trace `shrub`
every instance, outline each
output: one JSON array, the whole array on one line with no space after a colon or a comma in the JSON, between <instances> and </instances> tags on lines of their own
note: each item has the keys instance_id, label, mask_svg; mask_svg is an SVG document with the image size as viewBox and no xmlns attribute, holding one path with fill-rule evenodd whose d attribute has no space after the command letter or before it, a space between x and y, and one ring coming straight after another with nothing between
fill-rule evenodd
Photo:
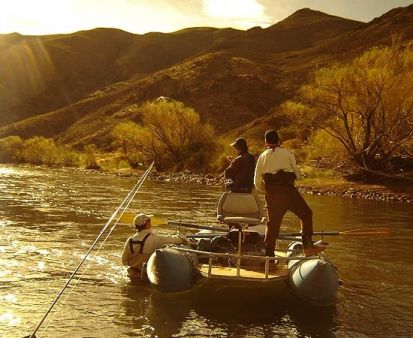
<instances>
[{"instance_id":1,"label":"shrub","mask_svg":"<svg viewBox=\"0 0 413 338\"><path fill-rule=\"evenodd\" d=\"M186 168L190 168L194 170L204 169L208 166L207 159L213 148L211 139L214 134L212 126L207 123L201 123L199 116L192 108L184 106L183 103L171 100L158 101L146 103L140 107L142 114L142 126L131 122L122 123L115 127L112 133L116 144L120 147L132 166L136 165L144 159L147 161L154 161L158 170L167 169L176 169L181 170Z\"/></svg>"},{"instance_id":2,"label":"shrub","mask_svg":"<svg viewBox=\"0 0 413 338\"><path fill-rule=\"evenodd\" d=\"M0 140L0 162L10 163L12 162L16 162L20 160L23 143L22 139L18 136L10 136Z\"/></svg>"},{"instance_id":3,"label":"shrub","mask_svg":"<svg viewBox=\"0 0 413 338\"><path fill-rule=\"evenodd\" d=\"M328 68L322 68L315 73L313 81L309 84L302 87L299 93L298 101L285 103L283 107L286 112L304 126L311 126L317 129L322 129L338 141L347 154L346 159L354 165L367 171L380 169L385 170L387 164L394 156L402 153L407 143L413 136L413 98L412 94L413 82L413 51L410 47L404 48L396 40L391 47L377 47L373 48L351 62Z\"/></svg>"},{"instance_id":4,"label":"shrub","mask_svg":"<svg viewBox=\"0 0 413 338\"><path fill-rule=\"evenodd\" d=\"M306 159L310 161L316 161L319 165L328 166L337 166L344 162L349 158L345 150L339 141L323 130L318 130L309 140L308 145L303 148L306 154Z\"/></svg>"},{"instance_id":5,"label":"shrub","mask_svg":"<svg viewBox=\"0 0 413 338\"><path fill-rule=\"evenodd\" d=\"M85 167L88 169L100 169L100 166L97 161L96 155L97 149L96 145L93 144L89 144L84 147L85 157Z\"/></svg>"},{"instance_id":6,"label":"shrub","mask_svg":"<svg viewBox=\"0 0 413 338\"><path fill-rule=\"evenodd\" d=\"M288 149L293 152L296 158L297 162L301 163L305 160L306 156L305 144L301 139L297 138L293 138L282 142L283 147Z\"/></svg>"},{"instance_id":7,"label":"shrub","mask_svg":"<svg viewBox=\"0 0 413 338\"><path fill-rule=\"evenodd\" d=\"M63 146L58 147L59 150L60 160L60 161L63 166L75 166L79 165L80 161L79 154L70 148Z\"/></svg>"},{"instance_id":8,"label":"shrub","mask_svg":"<svg viewBox=\"0 0 413 338\"><path fill-rule=\"evenodd\" d=\"M59 151L53 140L42 137L36 137L38 136L26 140L23 144L23 148L21 152L21 158L23 162L34 164L38 164L55 165L59 163Z\"/></svg>"}]
</instances>

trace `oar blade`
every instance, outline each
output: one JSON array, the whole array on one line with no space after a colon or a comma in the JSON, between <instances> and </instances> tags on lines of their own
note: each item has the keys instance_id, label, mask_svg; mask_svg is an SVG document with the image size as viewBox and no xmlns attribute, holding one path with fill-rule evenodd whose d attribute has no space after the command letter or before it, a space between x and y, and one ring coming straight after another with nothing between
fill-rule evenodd
<instances>
[{"instance_id":1,"label":"oar blade","mask_svg":"<svg viewBox=\"0 0 413 338\"><path fill-rule=\"evenodd\" d=\"M343 231L317 231L313 232L313 236L337 236L346 235L351 236L351 235L355 236L359 235L361 236L376 235L385 235L390 233L390 232L389 228L358 228L360 229L355 229ZM278 236L292 237L296 237L301 236L301 232L292 232L290 233L282 233Z\"/></svg>"},{"instance_id":2,"label":"oar blade","mask_svg":"<svg viewBox=\"0 0 413 338\"><path fill-rule=\"evenodd\" d=\"M168 221L167 219L155 217L151 217L151 221L152 225L168 225Z\"/></svg>"},{"instance_id":3,"label":"oar blade","mask_svg":"<svg viewBox=\"0 0 413 338\"><path fill-rule=\"evenodd\" d=\"M123 224L133 225L134 217L135 219L136 214L131 212L124 212L119 219L118 223Z\"/></svg>"},{"instance_id":4,"label":"oar blade","mask_svg":"<svg viewBox=\"0 0 413 338\"><path fill-rule=\"evenodd\" d=\"M118 223L123 224L129 225L133 225L134 220L136 215L136 213L130 212L124 212L119 219ZM155 217L151 217L151 222L153 226L160 225L166 225L168 224L168 220L163 218Z\"/></svg>"},{"instance_id":5,"label":"oar blade","mask_svg":"<svg viewBox=\"0 0 413 338\"><path fill-rule=\"evenodd\" d=\"M340 232L339 234L342 235L352 235L356 236L358 235L362 236L371 235L386 235L390 233L390 230L391 229L382 227L383 228L362 228L349 230Z\"/></svg>"}]
</instances>

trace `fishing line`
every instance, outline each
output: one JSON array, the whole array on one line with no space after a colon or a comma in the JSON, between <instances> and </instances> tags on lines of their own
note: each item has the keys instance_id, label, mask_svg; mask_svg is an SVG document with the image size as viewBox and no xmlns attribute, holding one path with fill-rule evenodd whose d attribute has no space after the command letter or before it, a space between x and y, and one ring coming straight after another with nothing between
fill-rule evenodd
<instances>
[{"instance_id":1,"label":"fishing line","mask_svg":"<svg viewBox=\"0 0 413 338\"><path fill-rule=\"evenodd\" d=\"M62 295L65 290L76 274L88 256L104 233L121 209L121 215L127 210L123 207L126 202L126 208L130 204L133 198L142 185L147 176L148 176L154 165L154 161L151 164L134 187L133 187L123 201L118 207L107 222L97 237L88 250L85 255L76 268L72 273L67 281L56 297L47 311L32 333L32 334L27 337L33 338L36 337L35 335L55 305ZM116 222L118 222L120 217L119 216Z\"/></svg>"},{"instance_id":2,"label":"fishing line","mask_svg":"<svg viewBox=\"0 0 413 338\"><path fill-rule=\"evenodd\" d=\"M131 197L126 205L124 206L122 211L116 220L109 232L104 239L97 250L96 250L81 274L77 277L76 281L72 286L69 292L61 302L60 306L54 313L52 317L48 323L42 331L40 337L46 329L47 329L49 325L53 320L60 312L64 306L67 300L75 289L88 269L91 264L94 260L105 243L119 222L123 214L128 208L131 202L134 198L147 177L149 175L150 171L145 172L140 181L136 187L135 191Z\"/></svg>"}]
</instances>

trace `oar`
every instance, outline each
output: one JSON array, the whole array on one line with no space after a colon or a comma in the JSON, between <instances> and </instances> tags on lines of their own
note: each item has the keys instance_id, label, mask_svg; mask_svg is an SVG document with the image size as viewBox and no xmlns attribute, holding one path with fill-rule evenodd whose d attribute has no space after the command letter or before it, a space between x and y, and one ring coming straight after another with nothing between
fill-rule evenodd
<instances>
[{"instance_id":1,"label":"oar","mask_svg":"<svg viewBox=\"0 0 413 338\"><path fill-rule=\"evenodd\" d=\"M314 236L329 236L352 235L372 235L387 234L390 232L388 228L379 227L381 228L365 228L355 229L343 231L318 231L313 233ZM215 231L221 231L225 232L228 230L223 227L215 226L201 225L189 223L185 223L176 221L172 221L162 218L152 217L151 219L152 225L175 225L188 228L197 229L203 229ZM137 216L133 213L129 212L125 212L119 219L119 223L128 224L133 224L134 217ZM282 233L277 237L283 240L283 238L288 239L295 237L302 236L302 233L298 232L292 232L288 233ZM213 237L213 233L207 236Z\"/></svg>"},{"instance_id":2,"label":"oar","mask_svg":"<svg viewBox=\"0 0 413 338\"><path fill-rule=\"evenodd\" d=\"M389 228L362 228L358 229L355 229L343 231L318 231L313 233L314 236L326 236L359 235L370 235L389 234L390 232ZM283 233L279 235L281 236L300 236L303 234L299 232L292 232L290 233Z\"/></svg>"},{"instance_id":3,"label":"oar","mask_svg":"<svg viewBox=\"0 0 413 338\"><path fill-rule=\"evenodd\" d=\"M188 223L177 221L172 221L167 219L155 217L151 217L151 222L153 226L162 225L171 225L193 229L207 230L218 231L226 232L228 228L216 226L203 225ZM136 214L130 212L126 212L119 218L119 223L124 224L133 224L134 219Z\"/></svg>"},{"instance_id":4,"label":"oar","mask_svg":"<svg viewBox=\"0 0 413 338\"><path fill-rule=\"evenodd\" d=\"M121 224L133 225L134 219L136 217L136 213L132 212L124 212L120 217L118 222ZM152 225L168 225L168 220L163 218L155 217L151 217L151 221Z\"/></svg>"},{"instance_id":5,"label":"oar","mask_svg":"<svg viewBox=\"0 0 413 338\"><path fill-rule=\"evenodd\" d=\"M188 223L184 223L175 221L168 221L169 226L170 225L173 225L183 227L194 229L207 230L226 232L228 232L228 228L216 226L201 225Z\"/></svg>"},{"instance_id":6,"label":"oar","mask_svg":"<svg viewBox=\"0 0 413 338\"><path fill-rule=\"evenodd\" d=\"M206 238L209 239L219 236L227 234L228 233L201 233L197 234L189 235L186 236L187 238L198 239ZM292 236L284 235L280 234L277 239L281 240L298 241L296 240L301 241L301 236ZM258 234L262 237L264 237L264 234Z\"/></svg>"},{"instance_id":7,"label":"oar","mask_svg":"<svg viewBox=\"0 0 413 338\"><path fill-rule=\"evenodd\" d=\"M363 236L368 235L374 235L389 234L390 230L387 228L362 228L360 229L355 229L344 231L320 231L312 233L315 236L330 236L351 235L359 235ZM283 233L279 234L278 239L294 240L301 237L303 235L299 232L293 232L289 233ZM219 233L206 233L204 234L200 234L190 235L186 237L193 238L212 238L223 234Z\"/></svg>"}]
</instances>

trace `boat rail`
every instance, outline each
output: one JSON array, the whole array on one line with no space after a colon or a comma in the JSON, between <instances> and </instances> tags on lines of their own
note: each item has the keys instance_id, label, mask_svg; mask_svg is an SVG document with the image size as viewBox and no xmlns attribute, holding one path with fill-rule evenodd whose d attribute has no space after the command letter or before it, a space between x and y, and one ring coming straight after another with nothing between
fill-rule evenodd
<instances>
[{"instance_id":1,"label":"boat rail","mask_svg":"<svg viewBox=\"0 0 413 338\"><path fill-rule=\"evenodd\" d=\"M242 267L241 265L242 259L250 259L265 262L264 267L264 279L266 280L270 279L270 261L281 260L286 262L294 260L297 261L302 261L312 259L315 257L291 256L290 258L283 255L274 254L276 255L274 257L268 256L261 256L237 253L223 253L204 251L182 247L173 246L176 250L187 253L194 254L208 258L208 270L207 277L210 278L222 278L222 277L212 273L214 267L213 260L215 258L231 258L236 259L236 276L231 276L232 278L235 277L238 279L250 280L254 280L257 278L250 278L241 276L241 271ZM276 250L279 252L286 252L293 251L295 250Z\"/></svg>"}]
</instances>

